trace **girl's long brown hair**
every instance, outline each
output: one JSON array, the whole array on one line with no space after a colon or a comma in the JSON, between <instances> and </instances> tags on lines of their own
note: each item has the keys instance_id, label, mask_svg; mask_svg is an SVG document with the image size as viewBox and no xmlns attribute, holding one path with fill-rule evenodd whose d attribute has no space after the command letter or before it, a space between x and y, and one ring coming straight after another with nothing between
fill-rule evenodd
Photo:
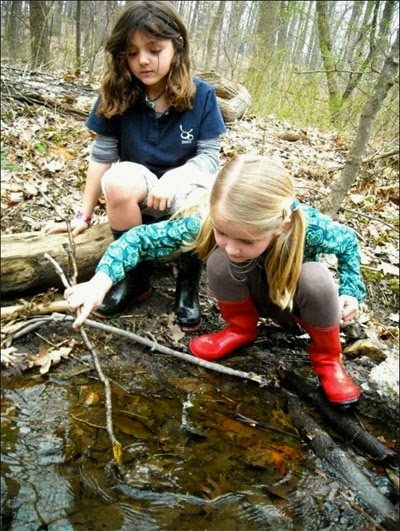
<instances>
[{"instance_id":1,"label":"girl's long brown hair","mask_svg":"<svg viewBox=\"0 0 400 531\"><path fill-rule=\"evenodd\" d=\"M278 235L273 241L268 251L265 263L265 270L268 282L270 299L280 307L291 309L302 266L306 224L302 209L291 210L295 196L294 184L288 174L279 163L268 157L247 155L238 155L225 165L217 177L211 192L209 212L204 221L198 236L191 246L204 261L216 245L213 230L212 218L216 212L226 220L246 226L263 234L276 231Z\"/></svg>"},{"instance_id":2,"label":"girl's long brown hair","mask_svg":"<svg viewBox=\"0 0 400 531\"><path fill-rule=\"evenodd\" d=\"M186 28L180 16L171 3L165 1L137 1L128 6L119 17L106 43L106 66L102 78L100 90L100 101L97 113L108 118L124 113L129 107L133 106L144 93L144 86L130 72L127 61L127 52L133 34L137 29L157 39L170 39L175 49L175 53L167 80L166 93L167 102L178 110L184 110L191 109L195 91L191 73L191 65L189 51L189 42Z\"/></svg>"}]
</instances>

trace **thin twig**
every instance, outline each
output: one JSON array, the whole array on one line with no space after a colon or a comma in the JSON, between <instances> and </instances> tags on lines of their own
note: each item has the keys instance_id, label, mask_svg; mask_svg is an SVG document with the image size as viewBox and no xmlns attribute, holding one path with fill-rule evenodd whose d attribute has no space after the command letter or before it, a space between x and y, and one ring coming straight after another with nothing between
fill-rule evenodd
<instances>
[{"instance_id":1,"label":"thin twig","mask_svg":"<svg viewBox=\"0 0 400 531\"><path fill-rule=\"evenodd\" d=\"M398 231L400 230L393 226L382 220L364 213L359 211L350 209L346 207L347 208L343 208L344 211L352 213L366 218L371 220L376 221L386 226L392 230L396 232L400 232Z\"/></svg>"},{"instance_id":2,"label":"thin twig","mask_svg":"<svg viewBox=\"0 0 400 531\"><path fill-rule=\"evenodd\" d=\"M228 375L233 376L252 381L257 383L262 387L269 385L270 381L263 376L252 372L247 372L241 371L222 365L197 358L194 356L163 346L156 342L119 328L88 319L86 319L85 324L96 329L117 335L128 339L150 348L151 351L157 351L161 353L171 355L182 360L210 370ZM75 319L71 316L55 313L51 315L57 321L61 320L70 322Z\"/></svg>"},{"instance_id":3,"label":"thin twig","mask_svg":"<svg viewBox=\"0 0 400 531\"><path fill-rule=\"evenodd\" d=\"M44 253L44 257L50 261L53 265L55 269L57 274L59 275L64 286L66 288L70 287L70 284L65 275L62 269L56 260L47 253Z\"/></svg>"},{"instance_id":4,"label":"thin twig","mask_svg":"<svg viewBox=\"0 0 400 531\"><path fill-rule=\"evenodd\" d=\"M91 427L98 428L96 429L101 429L105 430L106 428L103 426L95 424L80 418L70 413L70 416L75 420L85 424Z\"/></svg>"},{"instance_id":5,"label":"thin twig","mask_svg":"<svg viewBox=\"0 0 400 531\"><path fill-rule=\"evenodd\" d=\"M89 339L83 326L81 326L80 331L85 343L90 351L99 377L103 384L105 389L106 409L106 421L107 431L112 444L114 458L118 466L121 462L122 456L122 447L120 442L116 438L114 434L112 419L112 404L110 384L108 378L104 374L101 368L96 351Z\"/></svg>"},{"instance_id":6,"label":"thin twig","mask_svg":"<svg viewBox=\"0 0 400 531\"><path fill-rule=\"evenodd\" d=\"M89 339L83 325L80 328L81 335L87 347L91 354L96 369L100 379L103 383L105 389L106 423L107 431L111 442L114 459L117 466L121 465L122 457L122 445L116 438L114 434L112 419L112 405L110 384L108 379L104 374L101 368L96 351ZM50 260L61 279L63 284L67 288L71 286L65 275L62 269L56 261L51 256L46 253L44 256L49 260ZM72 263L76 263L74 257L69 253Z\"/></svg>"}]
</instances>

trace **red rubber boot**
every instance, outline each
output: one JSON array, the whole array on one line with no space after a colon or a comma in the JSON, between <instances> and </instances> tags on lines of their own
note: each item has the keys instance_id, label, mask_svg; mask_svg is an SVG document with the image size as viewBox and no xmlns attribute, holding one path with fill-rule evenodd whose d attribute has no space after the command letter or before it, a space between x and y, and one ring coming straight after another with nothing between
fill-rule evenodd
<instances>
[{"instance_id":1,"label":"red rubber boot","mask_svg":"<svg viewBox=\"0 0 400 531\"><path fill-rule=\"evenodd\" d=\"M189 347L192 353L197 357L209 361L213 361L223 357L229 354L238 348L255 340L257 335L257 324L259 315L251 297L249 297L241 301L218 301L218 305L220 310L221 315L228 325L225 329L217 332L196 337L189 343Z\"/></svg>"},{"instance_id":2,"label":"red rubber boot","mask_svg":"<svg viewBox=\"0 0 400 531\"><path fill-rule=\"evenodd\" d=\"M339 324L333 326L328 328L321 328L310 324L300 319L295 319L299 324L311 337L311 342L308 349L309 354L309 358L315 373L319 378L322 388L328 400L332 403L338 405L345 405L357 402L360 397L360 392L356 385L347 373L342 363L340 336L340 328Z\"/></svg>"}]
</instances>

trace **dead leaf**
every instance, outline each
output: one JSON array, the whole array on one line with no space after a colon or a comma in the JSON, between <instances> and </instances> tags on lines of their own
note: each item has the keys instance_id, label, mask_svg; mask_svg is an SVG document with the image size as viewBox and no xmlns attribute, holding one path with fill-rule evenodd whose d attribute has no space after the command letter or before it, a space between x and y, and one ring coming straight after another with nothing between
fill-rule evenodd
<instances>
[{"instance_id":1,"label":"dead leaf","mask_svg":"<svg viewBox=\"0 0 400 531\"><path fill-rule=\"evenodd\" d=\"M51 350L47 350L47 346L42 345L39 350L41 351L37 357L29 356L30 360L34 366L39 366L40 368L39 373L44 374L48 372L51 366L60 362L62 358L67 359L72 349L71 347L62 347Z\"/></svg>"},{"instance_id":2,"label":"dead leaf","mask_svg":"<svg viewBox=\"0 0 400 531\"><path fill-rule=\"evenodd\" d=\"M400 273L399 269L400 268L395 265L390 263L384 262L380 262L382 263L378 264L377 269L381 271L386 275L391 275L396 276L398 277Z\"/></svg>"},{"instance_id":3,"label":"dead leaf","mask_svg":"<svg viewBox=\"0 0 400 531\"><path fill-rule=\"evenodd\" d=\"M350 345L344 348L343 353L353 358L357 357L366 356L374 360L378 361L382 361L386 359L386 356L383 347L376 341L367 338L365 339L360 339L356 341Z\"/></svg>"},{"instance_id":4,"label":"dead leaf","mask_svg":"<svg viewBox=\"0 0 400 531\"><path fill-rule=\"evenodd\" d=\"M185 337L185 334L176 323L173 326L169 327L168 337L175 343L179 342L181 339Z\"/></svg>"},{"instance_id":5,"label":"dead leaf","mask_svg":"<svg viewBox=\"0 0 400 531\"><path fill-rule=\"evenodd\" d=\"M19 353L15 347L12 346L7 348L2 348L0 351L1 360L1 364L7 367L12 366L14 366L21 361L21 359L25 358L27 354L23 353Z\"/></svg>"}]
</instances>

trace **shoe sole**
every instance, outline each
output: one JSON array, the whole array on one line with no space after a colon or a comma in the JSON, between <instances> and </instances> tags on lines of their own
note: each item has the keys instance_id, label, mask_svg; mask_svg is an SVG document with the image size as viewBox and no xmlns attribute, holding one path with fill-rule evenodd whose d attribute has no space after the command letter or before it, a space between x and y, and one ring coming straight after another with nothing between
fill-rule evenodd
<instances>
[{"instance_id":1,"label":"shoe sole","mask_svg":"<svg viewBox=\"0 0 400 531\"><path fill-rule=\"evenodd\" d=\"M180 325L178 321L178 325L183 332L194 332L198 330L200 328L201 322L193 326L188 326Z\"/></svg>"}]
</instances>

